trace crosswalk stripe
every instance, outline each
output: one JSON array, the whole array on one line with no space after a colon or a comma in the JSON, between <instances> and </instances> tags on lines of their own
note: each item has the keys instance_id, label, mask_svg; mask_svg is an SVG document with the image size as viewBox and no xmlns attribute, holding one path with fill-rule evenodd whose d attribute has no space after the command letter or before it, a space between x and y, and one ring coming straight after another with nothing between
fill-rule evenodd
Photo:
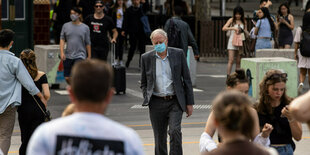
<instances>
[{"instance_id":1,"label":"crosswalk stripe","mask_svg":"<svg viewBox=\"0 0 310 155\"><path fill-rule=\"evenodd\" d=\"M197 110L206 109L210 109L208 110L212 109L212 105L193 105L193 108ZM129 108L131 109L148 109L148 106L136 105L134 105Z\"/></svg>"}]
</instances>

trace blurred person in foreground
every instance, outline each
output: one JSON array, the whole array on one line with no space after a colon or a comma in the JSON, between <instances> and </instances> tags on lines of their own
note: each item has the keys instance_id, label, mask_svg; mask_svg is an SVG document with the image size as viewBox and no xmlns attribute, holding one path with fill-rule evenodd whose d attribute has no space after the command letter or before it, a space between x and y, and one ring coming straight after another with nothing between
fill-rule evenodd
<instances>
[{"instance_id":1,"label":"blurred person in foreground","mask_svg":"<svg viewBox=\"0 0 310 155\"><path fill-rule=\"evenodd\" d=\"M250 99L245 95L235 90L230 91L226 91L219 94L213 101L214 122L223 138L223 142L220 147L212 151L204 154L209 155L269 155L273 155L278 153L273 149L268 149L256 144L249 141L249 137L251 137L254 127L254 118L252 117L251 110L252 108Z\"/></svg>"},{"instance_id":2,"label":"blurred person in foreground","mask_svg":"<svg viewBox=\"0 0 310 155\"><path fill-rule=\"evenodd\" d=\"M309 130L310 128L310 95L310 91L307 92L307 93L293 100L290 105L289 108L294 119L301 122L306 122L308 124Z\"/></svg>"},{"instance_id":3,"label":"blurred person in foreground","mask_svg":"<svg viewBox=\"0 0 310 155\"><path fill-rule=\"evenodd\" d=\"M260 132L259 123L257 112L254 108L250 108L250 113L253 118L253 129L251 135L247 138L250 140L254 143L260 144L263 146L267 146L267 148L270 144L269 135L270 133L273 129L272 125L268 124L267 124L263 127L262 132ZM213 109L210 114L206 123L205 130L202 134L200 140L199 146L200 148L200 152L206 152L211 151L216 148L217 148L217 145L212 138L214 136L215 132L217 129L214 120L215 115ZM244 94L244 95L248 95L249 87L248 78L247 78L244 70L242 69L236 69L236 71L228 76L226 82L226 90L236 90ZM219 142L223 142L223 136L222 138L219 134ZM253 103L250 104L253 105Z\"/></svg>"},{"instance_id":4,"label":"blurred person in foreground","mask_svg":"<svg viewBox=\"0 0 310 155\"><path fill-rule=\"evenodd\" d=\"M103 115L111 101L114 91L112 87L113 81L113 74L112 67L105 62L98 60L86 60L77 63L73 68L72 73L72 84L67 88L72 102L75 104L75 111L72 115L53 120L38 127L31 138L27 150L27 154L32 155L68 154L83 154L87 151L87 154L115 154L138 155L144 155L141 141L136 132L129 128L109 119Z\"/></svg>"}]
</instances>

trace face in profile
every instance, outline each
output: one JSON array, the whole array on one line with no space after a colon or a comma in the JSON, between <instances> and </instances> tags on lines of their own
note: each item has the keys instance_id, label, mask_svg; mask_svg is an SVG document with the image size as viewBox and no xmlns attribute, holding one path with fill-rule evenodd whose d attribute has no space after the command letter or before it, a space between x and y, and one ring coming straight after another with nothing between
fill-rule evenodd
<instances>
[{"instance_id":1,"label":"face in profile","mask_svg":"<svg viewBox=\"0 0 310 155\"><path fill-rule=\"evenodd\" d=\"M272 85L269 85L268 88L268 94L273 101L280 101L285 91L286 85L284 82L279 82Z\"/></svg>"}]
</instances>

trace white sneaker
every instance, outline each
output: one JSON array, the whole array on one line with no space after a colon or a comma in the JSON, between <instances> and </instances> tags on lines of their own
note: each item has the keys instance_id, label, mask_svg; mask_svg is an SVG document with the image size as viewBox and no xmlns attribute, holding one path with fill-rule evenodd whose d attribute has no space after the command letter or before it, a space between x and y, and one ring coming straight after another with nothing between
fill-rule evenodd
<instances>
[{"instance_id":1,"label":"white sneaker","mask_svg":"<svg viewBox=\"0 0 310 155\"><path fill-rule=\"evenodd\" d=\"M303 92L303 88L304 84L302 83L300 83L298 87L298 95L301 95Z\"/></svg>"}]
</instances>

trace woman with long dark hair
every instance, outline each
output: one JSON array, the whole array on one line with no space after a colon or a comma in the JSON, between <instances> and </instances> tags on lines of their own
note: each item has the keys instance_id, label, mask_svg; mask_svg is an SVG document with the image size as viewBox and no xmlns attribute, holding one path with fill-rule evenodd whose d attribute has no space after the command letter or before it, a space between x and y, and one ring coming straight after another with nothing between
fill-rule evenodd
<instances>
[{"instance_id":1,"label":"woman with long dark hair","mask_svg":"<svg viewBox=\"0 0 310 155\"><path fill-rule=\"evenodd\" d=\"M300 123L293 119L292 115L288 108L289 103L290 105L291 99L286 94L286 90L287 74L282 72L278 70L269 70L266 74L262 80L259 85L260 90L259 93L260 96L258 104L256 105L256 109L258 113L260 126L262 128L266 123L271 124L274 128L270 134L271 147L273 147L278 151L279 155L293 155L293 151L295 147L295 144L292 138L298 141L301 140L302 134L302 128Z\"/></svg>"},{"instance_id":2,"label":"woman with long dark hair","mask_svg":"<svg viewBox=\"0 0 310 155\"><path fill-rule=\"evenodd\" d=\"M293 35L292 31L294 28L294 18L292 14L290 14L290 9L286 2L284 3L279 6L277 20L277 26L279 29L278 41L279 43L279 48L283 48L288 49L290 48L293 41Z\"/></svg>"},{"instance_id":3,"label":"woman with long dark hair","mask_svg":"<svg viewBox=\"0 0 310 155\"><path fill-rule=\"evenodd\" d=\"M36 96L31 96L25 88L23 86L22 91L22 102L21 106L19 106L17 111L18 113L18 119L20 127L21 133L21 139L22 143L19 150L19 154L21 155L25 155L26 153L26 149L31 136L34 131L40 124L44 122L45 117L38 104L45 110L46 105L42 103L40 99ZM44 72L38 70L36 63L36 57L34 52L30 49L26 49L21 52L20 58L28 71L38 89L42 92L43 92L44 99L49 100L50 96L50 93L46 75Z\"/></svg>"},{"instance_id":4,"label":"woman with long dark hair","mask_svg":"<svg viewBox=\"0 0 310 155\"><path fill-rule=\"evenodd\" d=\"M274 22L271 18L268 8L264 7L263 7L258 10L257 14L259 18L259 19L256 24L256 27L254 33L257 37L255 48L255 50L260 49L265 49L272 48L271 43L271 41L275 33L276 29L275 23Z\"/></svg>"},{"instance_id":5,"label":"woman with long dark hair","mask_svg":"<svg viewBox=\"0 0 310 155\"><path fill-rule=\"evenodd\" d=\"M232 42L235 35L240 34L242 30L247 30L246 23L246 21L244 17L244 11L242 7L238 6L234 8L233 13L233 17L229 19L223 27L222 30L224 31L228 31L229 37L228 46L227 44L228 54L229 58L227 68L227 74L228 76L231 72L232 67L235 55L236 57L236 69L240 68L241 53L238 52L239 48L238 46L234 46Z\"/></svg>"}]
</instances>

